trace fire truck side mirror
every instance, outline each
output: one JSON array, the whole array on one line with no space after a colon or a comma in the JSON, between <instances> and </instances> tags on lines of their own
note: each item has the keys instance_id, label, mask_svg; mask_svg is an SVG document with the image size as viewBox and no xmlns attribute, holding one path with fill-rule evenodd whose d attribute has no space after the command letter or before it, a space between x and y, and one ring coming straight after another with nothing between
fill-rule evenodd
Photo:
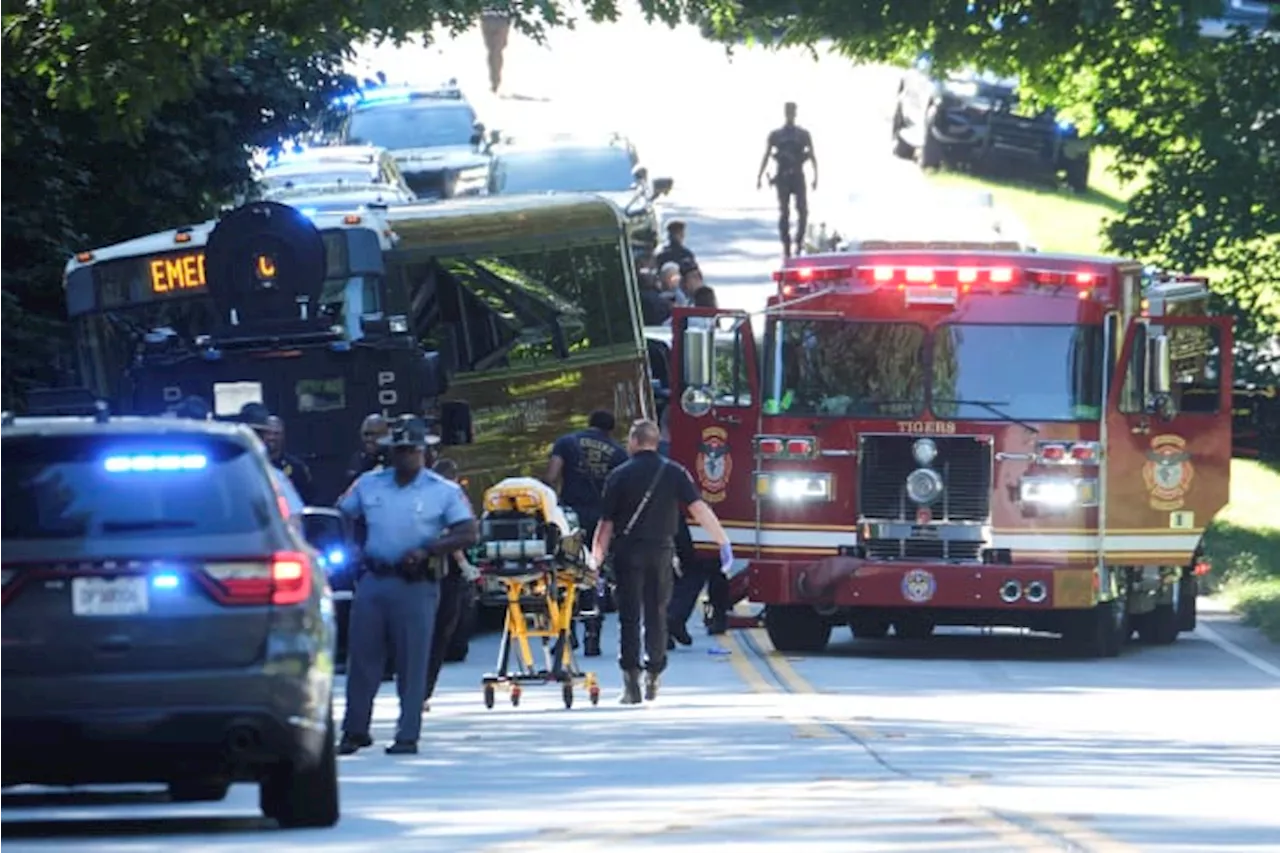
<instances>
[{"instance_id":1,"label":"fire truck side mirror","mask_svg":"<svg viewBox=\"0 0 1280 853\"><path fill-rule=\"evenodd\" d=\"M1154 396L1169 395L1172 391L1172 374L1171 357L1168 337L1164 335L1156 335L1147 340L1147 366L1148 370L1147 387L1148 394Z\"/></svg>"},{"instance_id":2,"label":"fire truck side mirror","mask_svg":"<svg viewBox=\"0 0 1280 853\"><path fill-rule=\"evenodd\" d=\"M713 384L714 371L714 329L689 326L685 329L682 341L682 355L684 366L683 376L686 387L707 388Z\"/></svg>"}]
</instances>

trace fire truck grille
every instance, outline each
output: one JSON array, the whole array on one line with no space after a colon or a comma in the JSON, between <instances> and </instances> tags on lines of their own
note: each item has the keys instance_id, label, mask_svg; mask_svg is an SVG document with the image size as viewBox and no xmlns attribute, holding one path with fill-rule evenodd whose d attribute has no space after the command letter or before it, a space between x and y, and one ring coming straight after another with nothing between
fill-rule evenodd
<instances>
[{"instance_id":1,"label":"fire truck grille","mask_svg":"<svg viewBox=\"0 0 1280 853\"><path fill-rule=\"evenodd\" d=\"M938 455L929 466L943 477L944 489L941 497L928 507L933 522L958 521L987 521L990 514L992 463L992 443L970 436L930 437L937 445ZM907 497L905 484L909 474L920 466L913 457L912 446L921 436L901 435L870 435L862 438L859 480L858 510L861 519L916 521L918 506Z\"/></svg>"},{"instance_id":2,"label":"fire truck grille","mask_svg":"<svg viewBox=\"0 0 1280 853\"><path fill-rule=\"evenodd\" d=\"M876 560L927 560L969 562L976 562L980 560L983 543L972 541L948 541L917 539L881 539L863 541L866 558Z\"/></svg>"}]
</instances>

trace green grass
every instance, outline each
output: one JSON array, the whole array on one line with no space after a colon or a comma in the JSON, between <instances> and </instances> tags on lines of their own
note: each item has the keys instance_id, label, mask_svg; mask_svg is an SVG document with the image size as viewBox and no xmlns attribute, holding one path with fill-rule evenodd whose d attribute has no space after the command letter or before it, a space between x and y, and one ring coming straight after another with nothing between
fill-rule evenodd
<instances>
[{"instance_id":1,"label":"green grass","mask_svg":"<svg viewBox=\"0 0 1280 853\"><path fill-rule=\"evenodd\" d=\"M1233 608L1242 614L1247 622L1260 628L1273 640L1280 642L1280 509L1280 472L1261 463L1245 460L1234 460L1232 466L1231 501L1206 533L1205 554L1212 568L1206 579L1209 590L1220 591Z\"/></svg>"},{"instance_id":2,"label":"green grass","mask_svg":"<svg viewBox=\"0 0 1280 853\"><path fill-rule=\"evenodd\" d=\"M1032 240L1041 251L1086 254L1106 254L1101 233L1104 222L1123 211L1128 192L1107 170L1112 160L1105 152L1095 152L1091 162L1090 189L1080 196L1065 188L1055 188L1042 184L942 171L927 174L927 179L938 187L991 191L996 204L1018 217L1028 229Z\"/></svg>"}]
</instances>

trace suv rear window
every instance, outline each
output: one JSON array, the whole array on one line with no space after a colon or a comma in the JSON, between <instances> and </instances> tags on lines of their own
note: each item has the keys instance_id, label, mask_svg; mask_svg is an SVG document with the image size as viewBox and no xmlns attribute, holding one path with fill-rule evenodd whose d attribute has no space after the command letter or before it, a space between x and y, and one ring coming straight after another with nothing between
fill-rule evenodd
<instances>
[{"instance_id":1,"label":"suv rear window","mask_svg":"<svg viewBox=\"0 0 1280 853\"><path fill-rule=\"evenodd\" d=\"M35 436L3 439L3 511L0 515L4 539L124 539L162 535L189 536L235 534L258 531L268 527L274 507L261 463L241 444L200 435L180 436L117 435Z\"/></svg>"}]
</instances>

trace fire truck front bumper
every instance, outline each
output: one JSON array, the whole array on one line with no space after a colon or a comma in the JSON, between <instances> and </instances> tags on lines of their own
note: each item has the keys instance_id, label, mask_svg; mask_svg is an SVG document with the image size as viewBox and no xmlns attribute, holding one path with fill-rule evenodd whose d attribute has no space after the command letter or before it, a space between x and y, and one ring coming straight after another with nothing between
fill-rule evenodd
<instances>
[{"instance_id":1,"label":"fire truck front bumper","mask_svg":"<svg viewBox=\"0 0 1280 853\"><path fill-rule=\"evenodd\" d=\"M810 604L820 607L861 608L949 608L971 610L1044 610L1089 608L1096 602L1097 587L1093 568L1087 564L1023 563L986 565L921 561L881 561L834 555L814 561L752 561L746 572L747 598L769 605Z\"/></svg>"}]
</instances>

